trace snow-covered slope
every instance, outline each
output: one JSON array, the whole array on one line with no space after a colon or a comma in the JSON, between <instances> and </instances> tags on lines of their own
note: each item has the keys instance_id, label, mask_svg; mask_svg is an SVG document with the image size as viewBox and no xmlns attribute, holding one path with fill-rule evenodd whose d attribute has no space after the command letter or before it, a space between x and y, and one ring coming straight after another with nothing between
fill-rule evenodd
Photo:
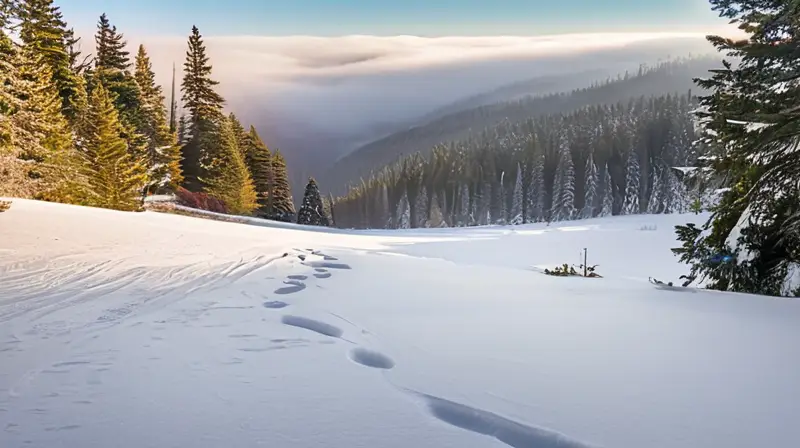
<instances>
[{"instance_id":1,"label":"snow-covered slope","mask_svg":"<svg viewBox=\"0 0 800 448\"><path fill-rule=\"evenodd\" d=\"M281 227L243 225L147 212L134 214L17 200L9 211L0 214L0 447L153 448L158 447L461 448L494 447L724 448L800 446L800 427L790 420L800 412L800 305L798 301L703 291L677 292L654 289L646 277L674 280L684 271L668 249L675 244L672 226L697 216L636 216L544 226L349 233ZM604 279L550 278L532 268L579 262L583 246Z\"/></svg>"}]
</instances>

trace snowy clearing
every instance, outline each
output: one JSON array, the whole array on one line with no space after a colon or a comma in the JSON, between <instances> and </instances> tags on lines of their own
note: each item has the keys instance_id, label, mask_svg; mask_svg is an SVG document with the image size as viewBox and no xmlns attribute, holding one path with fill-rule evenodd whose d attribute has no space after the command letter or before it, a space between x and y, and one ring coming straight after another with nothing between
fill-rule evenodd
<instances>
[{"instance_id":1,"label":"snowy clearing","mask_svg":"<svg viewBox=\"0 0 800 448\"><path fill-rule=\"evenodd\" d=\"M279 224L245 225L150 212L134 214L14 199L12 208L0 215L0 447L221 447L517 448L594 447L621 448L733 448L800 445L800 429L788 416L800 415L800 302L793 300L704 291L692 294L654 288L647 277L673 282L686 270L668 250L675 245L673 225L704 221L704 215L632 216L527 226L395 231L329 231ZM538 269L581 261L584 246L602 279L560 278L542 275Z\"/></svg>"}]
</instances>

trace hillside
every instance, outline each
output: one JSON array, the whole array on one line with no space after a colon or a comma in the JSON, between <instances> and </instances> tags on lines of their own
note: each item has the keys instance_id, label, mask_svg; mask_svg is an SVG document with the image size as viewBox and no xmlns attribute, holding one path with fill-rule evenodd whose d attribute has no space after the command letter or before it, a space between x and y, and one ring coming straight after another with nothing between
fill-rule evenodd
<instances>
[{"instance_id":1,"label":"hillside","mask_svg":"<svg viewBox=\"0 0 800 448\"><path fill-rule=\"evenodd\" d=\"M730 293L658 290L647 282L647 276L673 281L686 270L670 252L675 224L707 218L693 215L614 217L561 225L378 232L303 230L288 224L243 225L154 213L128 213L15 199L11 209L0 214L0 420L3 447L280 447L482 448L489 447L737 448L800 446L800 426L786 424L786 416L800 413L796 341L800 339L800 302ZM583 247L603 278L593 279L549 277L534 269L577 260Z\"/></svg>"},{"instance_id":2,"label":"hillside","mask_svg":"<svg viewBox=\"0 0 800 448\"><path fill-rule=\"evenodd\" d=\"M438 119L424 125L413 127L360 147L341 159L323 177L323 185L339 194L344 193L346 185L358 181L362 177L369 177L370 172L394 161L400 157L420 151L427 152L436 144L465 139L501 122L520 123L530 118L545 114L563 113L591 105L610 104L641 96L660 95L671 93L682 93L698 89L691 79L708 74L709 69L717 66L718 62L712 58L693 58L663 64L636 74L622 75L615 79L571 92L526 98L521 100L488 105L458 112Z\"/></svg>"}]
</instances>

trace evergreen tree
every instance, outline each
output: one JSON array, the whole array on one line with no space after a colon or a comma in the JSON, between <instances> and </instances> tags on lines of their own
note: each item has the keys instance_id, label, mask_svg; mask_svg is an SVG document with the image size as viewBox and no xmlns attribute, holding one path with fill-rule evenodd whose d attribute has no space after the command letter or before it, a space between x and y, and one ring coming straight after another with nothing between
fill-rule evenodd
<instances>
[{"instance_id":1,"label":"evergreen tree","mask_svg":"<svg viewBox=\"0 0 800 448\"><path fill-rule=\"evenodd\" d=\"M544 165L545 159L543 154L540 154L535 160L532 172L532 182L531 187L533 194L531 195L532 201L532 216L536 222L540 222L544 219L545 211L545 201L546 195L544 179Z\"/></svg>"},{"instance_id":2,"label":"evergreen tree","mask_svg":"<svg viewBox=\"0 0 800 448\"><path fill-rule=\"evenodd\" d=\"M59 7L55 6L52 0L18 0L17 5L17 14L20 20L19 36L23 44L33 53L42 58L42 63L48 65L56 91L61 99L61 109L67 118L72 119L77 114L75 101L79 93L80 84L76 73L71 70L70 56L67 46L70 35L65 23Z\"/></svg>"},{"instance_id":3,"label":"evergreen tree","mask_svg":"<svg viewBox=\"0 0 800 448\"><path fill-rule=\"evenodd\" d=\"M517 167L517 174L512 198L511 219L510 224L515 225L524 224L523 207L523 172L520 164L518 162Z\"/></svg>"},{"instance_id":4,"label":"evergreen tree","mask_svg":"<svg viewBox=\"0 0 800 448\"><path fill-rule=\"evenodd\" d=\"M597 168L595 164L591 153L590 153L586 163L584 196L584 207L582 213L582 217L587 219L594 217L594 208L597 192Z\"/></svg>"},{"instance_id":5,"label":"evergreen tree","mask_svg":"<svg viewBox=\"0 0 800 448\"><path fill-rule=\"evenodd\" d=\"M626 184L625 197L623 205L623 214L636 214L640 213L639 196L640 198L640 167L637 153L634 151L630 151L628 158L626 176Z\"/></svg>"},{"instance_id":6,"label":"evergreen tree","mask_svg":"<svg viewBox=\"0 0 800 448\"><path fill-rule=\"evenodd\" d=\"M553 188L553 204L551 214L551 220L556 221L573 219L575 213L574 202L574 185L575 181L574 170L571 153L565 143L562 143L560 147L560 157Z\"/></svg>"},{"instance_id":7,"label":"evergreen tree","mask_svg":"<svg viewBox=\"0 0 800 448\"><path fill-rule=\"evenodd\" d=\"M235 214L247 215L257 208L257 196L253 182L237 144L237 140L230 120L223 118L220 128L217 156L210 162L208 170L209 177L203 179L205 186L205 190L209 195L222 201L230 213Z\"/></svg>"},{"instance_id":8,"label":"evergreen tree","mask_svg":"<svg viewBox=\"0 0 800 448\"><path fill-rule=\"evenodd\" d=\"M317 183L313 178L310 178L306 187L302 204L297 214L297 224L320 226L329 226L327 217L324 212L324 208Z\"/></svg>"},{"instance_id":9,"label":"evergreen tree","mask_svg":"<svg viewBox=\"0 0 800 448\"><path fill-rule=\"evenodd\" d=\"M140 95L140 106L139 115L141 116L140 129L146 139L146 156L145 160L149 175L149 189L154 191L165 187L175 191L183 182L183 178L180 165L180 148L177 143L176 135L170 131L167 121L167 113L164 106L165 99L160 86L155 83L155 77L149 57L144 46L140 44L135 61L135 79L139 87Z\"/></svg>"},{"instance_id":10,"label":"evergreen tree","mask_svg":"<svg viewBox=\"0 0 800 448\"><path fill-rule=\"evenodd\" d=\"M273 214L270 219L289 222L293 220L295 210L292 198L285 159L279 150L271 157L272 165L272 173L274 181L272 192L272 202Z\"/></svg>"},{"instance_id":11,"label":"evergreen tree","mask_svg":"<svg viewBox=\"0 0 800 448\"><path fill-rule=\"evenodd\" d=\"M102 84L97 84L92 91L89 100L89 121L91 125L85 138L83 152L85 159L84 169L88 182L88 203L93 206L131 211L139 209L141 204L141 192L146 180L146 174L142 162L133 159L127 147L127 143L121 135L123 131L116 111L108 93Z\"/></svg>"},{"instance_id":12,"label":"evergreen tree","mask_svg":"<svg viewBox=\"0 0 800 448\"><path fill-rule=\"evenodd\" d=\"M214 90L219 83L211 78L212 67L209 62L204 43L197 27L193 25L191 34L188 40L188 49L184 66L184 75L181 88L183 106L189 113L187 126L186 141L183 151L183 172L186 179L186 186L191 190L201 189L203 184L198 180L204 176L208 165L216 156L215 151L219 148L215 145L220 131L219 126L223 120L222 109L224 102L223 98Z\"/></svg>"},{"instance_id":13,"label":"evergreen tree","mask_svg":"<svg viewBox=\"0 0 800 448\"><path fill-rule=\"evenodd\" d=\"M189 141L188 129L186 116L182 114L178 121L177 130L177 134L178 144L182 146L187 144Z\"/></svg>"},{"instance_id":14,"label":"evergreen tree","mask_svg":"<svg viewBox=\"0 0 800 448\"><path fill-rule=\"evenodd\" d=\"M414 206L415 210L416 221L412 227L417 228L425 228L428 220L428 200L427 189L425 185L423 185L420 190L416 198Z\"/></svg>"},{"instance_id":15,"label":"evergreen tree","mask_svg":"<svg viewBox=\"0 0 800 448\"><path fill-rule=\"evenodd\" d=\"M433 228L446 227L447 225L443 215L442 210L439 203L438 195L434 192L431 198L431 204L429 216L428 221L427 219L426 227Z\"/></svg>"},{"instance_id":16,"label":"evergreen tree","mask_svg":"<svg viewBox=\"0 0 800 448\"><path fill-rule=\"evenodd\" d=\"M600 216L605 217L613 215L614 195L614 190L612 180L609 169L608 164L606 164L603 171L604 174L603 177L604 192L602 200L602 206Z\"/></svg>"},{"instance_id":17,"label":"evergreen tree","mask_svg":"<svg viewBox=\"0 0 800 448\"><path fill-rule=\"evenodd\" d=\"M663 190L662 181L663 176L659 168L652 171L652 186L650 196L648 203L647 212L649 214L657 214L662 212L664 208L663 204L662 194Z\"/></svg>"},{"instance_id":18,"label":"evergreen tree","mask_svg":"<svg viewBox=\"0 0 800 448\"><path fill-rule=\"evenodd\" d=\"M398 203L397 208L396 214L398 218L398 222L397 229L407 229L411 228L410 210L411 208L409 201L407 192L405 190Z\"/></svg>"},{"instance_id":19,"label":"evergreen tree","mask_svg":"<svg viewBox=\"0 0 800 448\"><path fill-rule=\"evenodd\" d=\"M251 173L257 194L257 201L259 205L259 215L272 217L274 214L273 195L273 191L275 187L275 182L272 163L272 157L268 148L264 143L256 131L255 127L251 126L246 140L247 150L247 155L246 159L248 167Z\"/></svg>"},{"instance_id":20,"label":"evergreen tree","mask_svg":"<svg viewBox=\"0 0 800 448\"><path fill-rule=\"evenodd\" d=\"M469 186L465 183L461 185L460 192L460 199L459 214L457 222L457 226L462 227L467 226L472 224L472 219L470 211L470 193Z\"/></svg>"}]
</instances>

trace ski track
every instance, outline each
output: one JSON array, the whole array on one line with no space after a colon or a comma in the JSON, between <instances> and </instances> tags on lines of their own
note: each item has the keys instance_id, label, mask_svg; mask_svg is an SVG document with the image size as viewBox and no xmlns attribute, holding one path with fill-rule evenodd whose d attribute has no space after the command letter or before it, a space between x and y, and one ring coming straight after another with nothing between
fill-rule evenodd
<instances>
[{"instance_id":1,"label":"ski track","mask_svg":"<svg viewBox=\"0 0 800 448\"><path fill-rule=\"evenodd\" d=\"M166 307L199 290L213 291L230 285L248 276L258 273L286 255L271 257L261 255L251 259L244 258L216 267L206 265L198 270L200 263L152 271L141 267L115 273L114 268L122 265L124 261L107 262L90 265L69 264L56 266L57 262L70 259L72 253L47 260L36 260L0 266L3 289L14 291L16 295L13 305L0 303L0 323L33 314L33 321L41 320L63 309L93 301L86 298L98 294L105 297L142 282L150 286L151 295L142 300L104 309L94 322L76 324L51 322L33 326L34 332L49 336L59 335L100 323L113 324L130 317ZM431 417L449 425L481 435L491 437L513 448L591 448L588 444L574 440L558 432L510 420L486 410L472 407L429 394L403 388L388 382L399 391L422 401L427 412ZM295 314L281 316L281 323L329 338L343 340L355 344L346 355L353 363L386 373L395 367L395 361L386 354L345 339L343 328L323 321ZM89 369L96 373L107 371L113 367L113 353L103 352L104 358L94 359L86 352L81 359L65 360L53 363L47 367L26 372L6 392L10 399L21 396L21 390L39 375L68 375L75 369ZM332 278L331 270L351 270L351 266L333 257L311 249L294 249L301 265L312 268L314 279ZM313 342L303 338L273 338L259 344L235 349L244 355L307 347ZM272 293L289 297L307 288L308 275L292 274ZM251 311L255 306L214 306L218 302L213 302L206 307L179 317L152 323L161 324L184 322L211 310ZM234 341L259 342L261 335L249 333L234 333L226 336ZM269 311L291 307L291 301L265 300L261 306ZM45 426L47 432L79 430L81 425ZM0 352L13 349L24 341L12 334ZM47 285L42 289L28 290L31 275ZM363 334L369 333L340 315L331 313ZM246 359L235 357L222 363L229 365L245 363ZM6 426L5 431L13 431L17 424L11 422ZM30 412L46 414L47 408L36 408ZM60 393L56 391L48 394L46 398L59 397ZM76 404L92 404L92 400L77 400ZM318 344L332 344L334 340L320 340ZM95 378L88 384L101 384L101 379ZM150 340L161 341L161 337L153 335ZM309 255L323 259L309 261ZM173 290L185 290L183 294L174 294ZM149 361L158 361L159 357L150 357ZM26 270L33 265L41 266L32 270ZM77 267L80 273L74 274Z\"/></svg>"}]
</instances>

